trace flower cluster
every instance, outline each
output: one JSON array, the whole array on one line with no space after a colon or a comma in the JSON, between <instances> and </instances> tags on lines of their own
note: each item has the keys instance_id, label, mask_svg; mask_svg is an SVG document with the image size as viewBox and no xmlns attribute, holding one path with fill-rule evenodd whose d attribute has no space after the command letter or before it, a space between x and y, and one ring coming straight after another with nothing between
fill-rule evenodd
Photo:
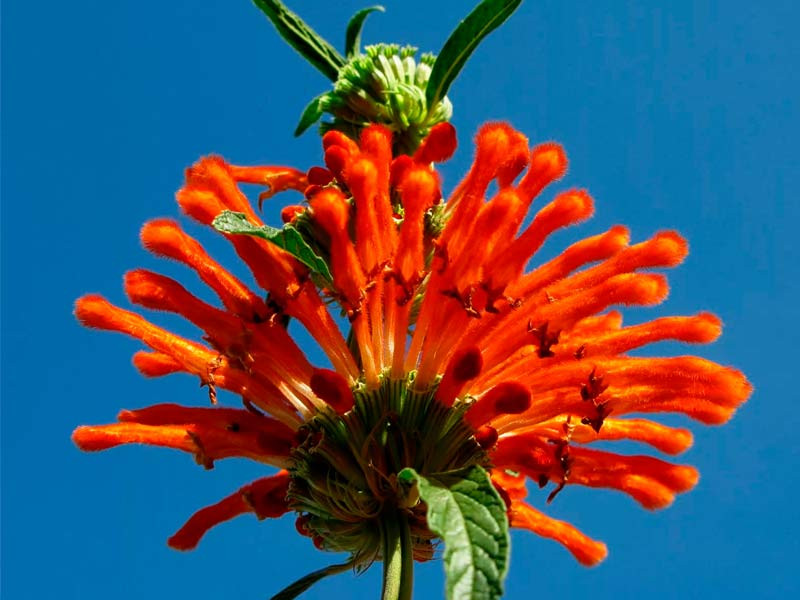
<instances>
[{"instance_id":1,"label":"flower cluster","mask_svg":"<svg viewBox=\"0 0 800 600\"><path fill-rule=\"evenodd\" d=\"M332 122L321 122L321 131L338 130L356 139L363 128L371 124L382 124L392 130L394 147L404 152L417 147L433 125L450 120L452 113L452 105L446 96L429 108L426 97L426 90L435 58L432 54L424 54L416 60L417 49L410 46L401 47L395 44L380 44L364 48L364 53L354 56L343 66L331 91L319 97L319 111L333 116Z\"/></svg>"},{"instance_id":2,"label":"flower cluster","mask_svg":"<svg viewBox=\"0 0 800 600\"><path fill-rule=\"evenodd\" d=\"M648 270L678 265L688 253L686 241L671 230L630 246L628 231L620 225L572 244L559 255L526 272L526 266L551 233L591 217L594 202L584 190L561 191L526 221L532 202L567 170L564 150L553 142L530 148L527 138L504 123L485 124L477 134L475 158L468 173L445 201L435 164L447 160L457 148L454 128L440 122L412 155L394 155L390 130L378 124L364 128L357 142L334 130L323 137L324 165L304 172L288 168L234 166L217 157L206 157L190 168L176 199L186 216L209 226L224 210L239 213L254 227L263 224L238 184L265 184L265 197L289 188L304 193L306 202L285 208L282 215L331 269L326 281L285 248L259 237L224 233L267 296L250 288L214 260L176 221L160 219L145 224L140 239L152 253L184 263L219 296L219 307L203 302L170 278L140 268L125 275L125 290L134 305L180 314L199 329L204 342L184 339L92 294L77 300L76 315L84 325L133 335L149 348L134 355L134 365L148 378L184 371L201 379L215 404L217 387L241 396L244 408L159 405L120 413L117 424L78 427L73 437L80 449L93 451L133 442L181 449L208 469L220 458L245 457L282 469L197 512L168 542L177 549L190 549L214 525L248 511L260 519L295 512L298 530L322 549L350 552L358 566L381 559L382 514L401 511L409 524L415 560L431 559L436 545L420 504L398 492L397 472L409 466L424 475L479 465L487 469L505 502L510 523L561 543L583 564L593 565L606 556L606 546L527 504L527 480L535 482L552 499L567 485L620 489L648 509L662 508L698 482L696 469L644 455L624 455L591 448L598 441L633 440L674 456L691 446L691 432L630 415L679 412L706 424L724 423L748 396L751 388L740 372L697 357L652 358L629 356L630 351L663 339L706 344L720 335L720 321L710 313L664 318L624 327L617 305L658 305L669 292L665 277ZM312 365L286 329L290 317L309 331L329 359L331 369ZM342 320L329 310L330 304L341 308ZM343 335L339 322L349 323L350 335Z\"/></svg>"}]
</instances>

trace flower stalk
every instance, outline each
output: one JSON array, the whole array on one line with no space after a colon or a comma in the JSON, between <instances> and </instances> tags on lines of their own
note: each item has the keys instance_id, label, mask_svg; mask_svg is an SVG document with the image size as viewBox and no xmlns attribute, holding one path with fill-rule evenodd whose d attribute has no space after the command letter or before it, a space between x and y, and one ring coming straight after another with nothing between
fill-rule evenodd
<instances>
[{"instance_id":1,"label":"flower stalk","mask_svg":"<svg viewBox=\"0 0 800 600\"><path fill-rule=\"evenodd\" d=\"M383 575L382 600L411 600L413 588L413 550L408 520L400 510L389 513L381 520L383 560L384 567Z\"/></svg>"}]
</instances>

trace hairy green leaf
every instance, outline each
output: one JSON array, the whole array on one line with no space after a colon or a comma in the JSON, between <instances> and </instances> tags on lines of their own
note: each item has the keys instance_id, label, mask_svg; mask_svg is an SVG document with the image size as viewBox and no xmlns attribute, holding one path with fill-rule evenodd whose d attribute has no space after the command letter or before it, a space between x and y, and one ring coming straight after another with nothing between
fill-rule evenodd
<instances>
[{"instance_id":1,"label":"hairy green leaf","mask_svg":"<svg viewBox=\"0 0 800 600\"><path fill-rule=\"evenodd\" d=\"M323 113L319 106L320 101L326 94L323 93L312 99L303 111L301 115L300 120L295 130L294 134L295 138L301 135L310 127L320 119Z\"/></svg>"},{"instance_id":2,"label":"hairy green leaf","mask_svg":"<svg viewBox=\"0 0 800 600\"><path fill-rule=\"evenodd\" d=\"M256 5L272 22L282 37L310 63L332 81L336 81L339 70L345 63L345 59L338 53L334 47L315 32L297 15L291 11L279 0L252 0Z\"/></svg>"},{"instance_id":3,"label":"hairy green leaf","mask_svg":"<svg viewBox=\"0 0 800 600\"><path fill-rule=\"evenodd\" d=\"M352 567L352 562L348 562L329 566L311 573L303 577L285 588L277 594L272 596L271 600L292 600L305 591L318 581L328 576L340 573Z\"/></svg>"},{"instance_id":4,"label":"hairy green leaf","mask_svg":"<svg viewBox=\"0 0 800 600\"><path fill-rule=\"evenodd\" d=\"M405 486L416 486L419 496L427 505L427 515L428 527L443 539L445 545L444 558L446 577L446 599L451 600L470 599L497 600L503 595L503 582L508 568L510 544L508 522L505 505L492 483L487 472L479 465L463 470L424 478L409 467L398 473L398 481ZM409 493L412 498L416 495Z\"/></svg>"},{"instance_id":5,"label":"hairy green leaf","mask_svg":"<svg viewBox=\"0 0 800 600\"><path fill-rule=\"evenodd\" d=\"M385 12L384 6L379 5L365 8L356 12L350 20L346 29L345 52L348 59L360 52L360 38L363 25L367 16L373 12Z\"/></svg>"},{"instance_id":6,"label":"hairy green leaf","mask_svg":"<svg viewBox=\"0 0 800 600\"><path fill-rule=\"evenodd\" d=\"M471 54L483 39L506 20L520 4L522 0L483 0L454 30L445 43L434 64L426 89L426 98L429 111L439 101L445 97L450 86L457 76Z\"/></svg>"},{"instance_id":7,"label":"hairy green leaf","mask_svg":"<svg viewBox=\"0 0 800 600\"><path fill-rule=\"evenodd\" d=\"M327 264L322 258L318 256L303 238L299 231L289 224L280 229L268 226L255 226L248 221L245 214L226 210L216 217L212 224L215 229L223 233L248 235L262 238L284 249L309 268L311 272L320 276L328 283L332 284L332 277Z\"/></svg>"}]
</instances>

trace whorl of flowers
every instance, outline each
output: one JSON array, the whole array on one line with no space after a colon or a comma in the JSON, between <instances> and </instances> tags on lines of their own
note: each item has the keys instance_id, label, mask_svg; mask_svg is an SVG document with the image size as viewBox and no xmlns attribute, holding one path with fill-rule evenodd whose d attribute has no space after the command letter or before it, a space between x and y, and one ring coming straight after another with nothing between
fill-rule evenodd
<instances>
[{"instance_id":1,"label":"whorl of flowers","mask_svg":"<svg viewBox=\"0 0 800 600\"><path fill-rule=\"evenodd\" d=\"M628 353L658 340L708 343L720 336L720 320L707 312L623 326L619 305L656 305L667 297L666 277L651 270L676 266L686 257L687 243L677 232L665 231L632 246L623 226L578 241L547 262L535 263L535 254L553 232L588 219L595 206L585 190L543 191L566 173L567 161L562 147L552 141L531 147L527 138L504 122L484 125L475 137L475 158L469 171L446 199L434 164L448 160L456 148L456 130L442 118L409 153L400 152L396 137L406 134L367 120L358 129L330 130L323 137L324 165L307 169L235 166L218 157L203 158L188 170L176 200L187 217L223 232L262 291L256 291L219 264L175 220L159 219L145 224L140 238L150 252L185 264L219 297L217 306L201 301L175 280L141 268L125 274L125 289L132 304L181 315L198 328L200 342L178 336L93 294L77 300L76 315L87 326L120 332L141 340L148 349L134 354L134 365L148 378L182 372L194 375L209 389L212 407L164 404L119 413L117 424L78 427L72 439L90 452L132 442L181 449L209 470L220 458L247 457L279 470L198 511L168 542L177 549L192 549L211 527L248 511L263 520L294 512L298 530L321 549L348 552L350 560L298 582L286 599L327 573L385 562L384 598L410 598L412 560L430 560L442 538L450 598L500 597L508 558L508 524L560 542L583 564L592 565L606 557L605 545L526 503L528 480L545 489L548 504L568 485L615 488L650 509L663 508L698 482L697 470L647 455L625 455L591 448L597 441L632 440L674 456L692 445L691 432L634 415L679 412L708 425L726 422L752 389L740 372L697 357L645 358ZM283 210L283 229L267 228L239 186L244 183L267 186L259 201L288 189L302 193L304 200ZM314 366L286 329L293 318L313 336L331 364ZM464 512L474 526L456 530L441 514L445 509ZM216 406L217 388L242 396L243 408ZM452 573L467 564L471 575Z\"/></svg>"}]
</instances>

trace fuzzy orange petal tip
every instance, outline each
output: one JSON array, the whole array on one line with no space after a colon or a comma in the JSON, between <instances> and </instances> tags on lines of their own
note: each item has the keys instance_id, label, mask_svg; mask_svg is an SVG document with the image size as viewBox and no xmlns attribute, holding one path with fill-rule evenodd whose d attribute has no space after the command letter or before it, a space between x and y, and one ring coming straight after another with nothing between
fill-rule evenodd
<instances>
[{"instance_id":1,"label":"fuzzy orange petal tip","mask_svg":"<svg viewBox=\"0 0 800 600\"><path fill-rule=\"evenodd\" d=\"M601 542L593 540L568 523L554 519L544 514L523 502L512 502L510 513L511 526L530 530L538 535L551 539L560 543L582 564L586 566L595 566L606 558L608 554L607 546Z\"/></svg>"}]
</instances>

